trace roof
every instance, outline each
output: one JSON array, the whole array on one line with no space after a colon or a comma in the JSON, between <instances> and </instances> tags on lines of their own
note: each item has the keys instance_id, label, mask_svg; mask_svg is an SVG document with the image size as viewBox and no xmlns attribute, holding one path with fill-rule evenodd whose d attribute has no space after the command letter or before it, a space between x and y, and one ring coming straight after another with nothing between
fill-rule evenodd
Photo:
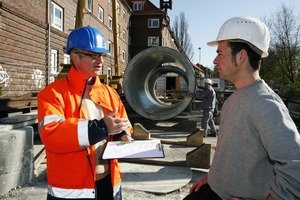
<instances>
[{"instance_id":1,"label":"roof","mask_svg":"<svg viewBox=\"0 0 300 200\"><path fill-rule=\"evenodd\" d=\"M164 11L156 7L151 1L147 0L126 0L128 4L131 8L133 11L134 14L145 14L149 15L149 13L155 14L159 14L164 15L165 13ZM143 6L144 6L142 10L134 10L132 9L133 7L133 3L136 2L143 2Z\"/></svg>"}]
</instances>

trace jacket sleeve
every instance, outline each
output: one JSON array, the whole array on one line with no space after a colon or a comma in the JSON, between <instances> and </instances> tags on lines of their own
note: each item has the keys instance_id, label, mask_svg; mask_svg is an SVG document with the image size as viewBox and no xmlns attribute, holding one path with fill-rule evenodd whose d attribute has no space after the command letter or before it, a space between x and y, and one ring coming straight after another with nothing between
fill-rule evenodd
<instances>
[{"instance_id":1,"label":"jacket sleeve","mask_svg":"<svg viewBox=\"0 0 300 200\"><path fill-rule=\"evenodd\" d=\"M206 89L206 90L195 93L194 92L194 97L197 98L203 98L211 93L209 89Z\"/></svg>"},{"instance_id":2,"label":"jacket sleeve","mask_svg":"<svg viewBox=\"0 0 300 200\"><path fill-rule=\"evenodd\" d=\"M59 92L53 92L53 90L49 90L41 91L38 96L38 116L39 132L43 143L48 150L58 153L63 153L77 151L85 148L107 137L107 131L106 126L103 120L94 120L80 119L78 110L78 114L66 111L66 104L72 104L72 102L68 102L68 99L64 99ZM98 134L92 134L96 132Z\"/></svg>"}]
</instances>

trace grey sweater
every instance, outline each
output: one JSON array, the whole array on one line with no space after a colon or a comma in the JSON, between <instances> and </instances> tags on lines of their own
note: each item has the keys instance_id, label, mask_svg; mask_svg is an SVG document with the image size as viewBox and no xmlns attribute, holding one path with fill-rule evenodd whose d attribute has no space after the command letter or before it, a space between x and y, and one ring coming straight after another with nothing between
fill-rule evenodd
<instances>
[{"instance_id":1,"label":"grey sweater","mask_svg":"<svg viewBox=\"0 0 300 200\"><path fill-rule=\"evenodd\" d=\"M275 199L293 200L291 199L300 199L300 136L295 125L290 116L288 110L280 98L262 79L246 87L238 90L227 99L222 108L220 126L216 152L208 175L208 183L215 192L224 199L228 199L233 196L245 199L265 199L270 192Z\"/></svg>"}]
</instances>

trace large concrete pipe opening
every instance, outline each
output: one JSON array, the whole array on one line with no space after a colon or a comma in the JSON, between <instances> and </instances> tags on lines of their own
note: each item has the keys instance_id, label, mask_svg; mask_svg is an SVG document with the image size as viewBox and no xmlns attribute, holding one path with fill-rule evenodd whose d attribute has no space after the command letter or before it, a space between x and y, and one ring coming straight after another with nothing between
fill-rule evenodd
<instances>
[{"instance_id":1,"label":"large concrete pipe opening","mask_svg":"<svg viewBox=\"0 0 300 200\"><path fill-rule=\"evenodd\" d=\"M148 119L155 120L164 120L173 118L181 113L190 105L192 98L186 95L189 92L194 92L196 83L194 71L192 66L188 59L182 54L175 50L165 47L151 47L141 52L134 57L126 68L123 79L123 87L126 100L133 110L140 115ZM176 88L166 88L166 83L164 86L162 83L167 82L168 78L173 77L172 79L176 81ZM169 96L171 96L172 100L168 100Z\"/></svg>"}]
</instances>

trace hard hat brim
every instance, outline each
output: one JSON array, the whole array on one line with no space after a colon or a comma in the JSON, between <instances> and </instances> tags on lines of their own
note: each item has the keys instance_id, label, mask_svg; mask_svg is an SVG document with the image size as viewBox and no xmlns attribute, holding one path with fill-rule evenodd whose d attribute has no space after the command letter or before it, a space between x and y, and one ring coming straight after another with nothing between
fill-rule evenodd
<instances>
[{"instance_id":1,"label":"hard hat brim","mask_svg":"<svg viewBox=\"0 0 300 200\"><path fill-rule=\"evenodd\" d=\"M241 40L242 39L235 39L240 42L247 43L251 48L251 49L260 55L261 55L262 58L268 57L269 53L261 50L259 49L249 42ZM208 42L207 41L207 45L213 47L218 46L218 42L223 41L231 41L231 42L235 40L233 39L222 39L220 40L216 40Z\"/></svg>"},{"instance_id":2,"label":"hard hat brim","mask_svg":"<svg viewBox=\"0 0 300 200\"><path fill-rule=\"evenodd\" d=\"M95 50L94 48L92 52L99 53L103 53L107 54L111 52L107 49L103 48L95 48ZM89 51L90 51L90 50L89 49Z\"/></svg>"},{"instance_id":3,"label":"hard hat brim","mask_svg":"<svg viewBox=\"0 0 300 200\"><path fill-rule=\"evenodd\" d=\"M211 47L217 46L219 41L222 41L220 40L216 40L208 42L207 43L208 46L213 46Z\"/></svg>"}]
</instances>

